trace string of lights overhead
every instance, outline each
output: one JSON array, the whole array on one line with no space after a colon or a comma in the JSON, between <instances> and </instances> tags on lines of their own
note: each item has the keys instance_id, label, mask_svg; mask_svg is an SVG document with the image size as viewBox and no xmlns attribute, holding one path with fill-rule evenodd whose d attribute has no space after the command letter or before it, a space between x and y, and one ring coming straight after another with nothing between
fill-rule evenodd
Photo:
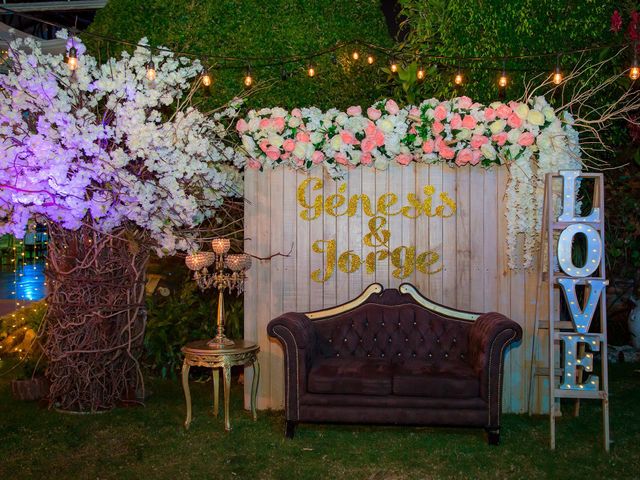
<instances>
[{"instance_id":1,"label":"string of lights overhead","mask_svg":"<svg viewBox=\"0 0 640 480\"><path fill-rule=\"evenodd\" d=\"M189 52L173 51L164 47L147 45L86 31L80 32L73 28L69 28L73 36L81 34L101 41L126 46L148 48L150 57L146 67L146 76L149 81L154 81L158 75L152 56L154 52L172 51L176 55L199 60L204 67L200 77L201 83L204 87L210 87L213 83L212 70L244 70L242 83L247 89L255 85L254 68L282 67L282 80L289 76L284 67L291 64L304 65L309 79L318 76L318 67L315 59L335 53L344 50L350 51L349 57L354 63L363 60L369 67L377 63L376 54L387 58L387 65L390 72L395 75L403 66L413 62L417 63L416 77L417 81L424 81L427 76L426 64L453 71L452 81L458 87L462 86L470 80L460 65L468 65L468 69L498 70L497 85L500 89L506 89L509 83L507 72L530 71L541 71L536 70L507 67L507 61L514 62L525 60L555 58L555 68L550 72L551 80L555 85L560 85L564 78L561 66L561 57L595 52L610 48L627 48L631 46L633 51L631 64L628 69L628 77L634 81L640 78L640 69L637 56L638 42L600 45L558 52L535 53L495 56L463 56L459 57L427 54L414 55L358 40L342 42L327 48L308 54L275 57L263 56L238 56L211 54L202 55ZM67 27L1 6L0 10L32 20L59 29ZM66 63L71 70L76 70L79 66L77 49L72 46L68 52ZM501 62L501 69L494 67ZM494 66L487 67L486 63Z\"/></svg>"}]
</instances>

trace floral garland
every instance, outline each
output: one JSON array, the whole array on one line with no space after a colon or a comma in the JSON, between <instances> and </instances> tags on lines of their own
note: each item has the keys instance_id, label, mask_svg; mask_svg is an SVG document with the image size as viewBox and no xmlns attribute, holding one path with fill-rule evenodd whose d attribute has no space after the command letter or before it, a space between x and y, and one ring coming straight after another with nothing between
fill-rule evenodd
<instances>
[{"instance_id":1,"label":"floral garland","mask_svg":"<svg viewBox=\"0 0 640 480\"><path fill-rule=\"evenodd\" d=\"M433 163L444 162L452 166L478 165L488 168L494 165L509 165L510 178L507 190L507 250L511 268L532 266L540 232L544 174L562 169L580 168L577 133L572 127L572 118L566 111L561 119L543 97L537 97L528 102L492 103L486 107L463 96L448 101L426 100L419 105L400 108L394 100L379 101L364 112L360 106L352 106L344 112L334 109L323 112L316 107L294 109L290 112L278 107L250 111L245 119L240 119L236 125L247 159L247 168L262 169L285 165L295 168L309 169L315 165L323 165L333 178L340 178L350 169L363 164L383 171L393 162L406 166L412 162Z\"/></svg>"}]
</instances>

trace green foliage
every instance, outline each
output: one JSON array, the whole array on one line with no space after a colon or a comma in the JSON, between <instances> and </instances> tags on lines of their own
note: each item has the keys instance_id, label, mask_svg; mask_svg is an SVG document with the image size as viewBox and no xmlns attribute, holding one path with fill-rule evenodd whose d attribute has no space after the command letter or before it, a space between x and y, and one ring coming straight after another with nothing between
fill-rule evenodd
<instances>
[{"instance_id":1,"label":"green foliage","mask_svg":"<svg viewBox=\"0 0 640 480\"><path fill-rule=\"evenodd\" d=\"M46 363L44 359L36 337L47 310L46 302L44 301L34 302L23 308L0 317L0 357L13 357L15 360L9 368L17 372L17 378L31 378L33 375L43 373ZM6 372L4 366L0 362L0 372Z\"/></svg>"},{"instance_id":2,"label":"green foliage","mask_svg":"<svg viewBox=\"0 0 640 480\"><path fill-rule=\"evenodd\" d=\"M401 0L402 10L409 32L405 51L414 52L418 55L440 55L450 57L497 57L543 53L549 53L605 44L613 40L610 31L610 17L619 2L611 0L560 1L556 0L493 0L481 1L419 0ZM453 80L458 64L441 65L438 72L428 77L420 90L420 97L446 98L463 93L480 102L488 103L498 98L497 79L503 67L503 61L477 61L460 65L466 80L465 86L460 90L456 90ZM511 100L523 94L525 81L542 72L552 73L557 59L551 58L505 61L510 83L506 96ZM578 55L560 59L565 72L578 60Z\"/></svg>"},{"instance_id":3,"label":"green foliage","mask_svg":"<svg viewBox=\"0 0 640 480\"><path fill-rule=\"evenodd\" d=\"M185 278L180 283L176 283L176 289L166 297L155 294L147 299L148 320L144 343L145 348L144 357L145 364L163 377L176 378L176 372L181 366L183 357L180 349L190 341L213 337L217 310L217 296L214 291L200 292L195 282ZM241 338L243 326L242 298L232 295L225 298L226 326L225 331L230 338Z\"/></svg>"},{"instance_id":4,"label":"green foliage","mask_svg":"<svg viewBox=\"0 0 640 480\"><path fill-rule=\"evenodd\" d=\"M89 31L134 42L144 36L148 37L152 45L163 45L176 50L202 55L219 55L241 57L277 57L310 54L346 41L357 39L379 45L391 46L392 42L388 35L378 0L318 0L311 2L296 0L216 0L177 0L169 2L161 0L112 0L97 15ZM281 82L281 67L262 67L251 65L254 78L259 82L277 80L271 87L256 93L250 100L249 106L279 106L289 108L313 105L323 108L335 107L344 108L353 104L369 105L379 95L380 63L368 66L363 55L357 63L349 59L349 51L340 50L332 60L331 54L315 59L317 74L313 79L306 77L306 62L298 62L285 66L291 77ZM247 64L235 63L235 70L217 70L212 66L213 84L208 95L201 95L200 99L207 107L223 104L242 90L242 77ZM92 48L112 55L123 46L111 45L108 53L106 43L92 41L87 38Z\"/></svg>"}]
</instances>

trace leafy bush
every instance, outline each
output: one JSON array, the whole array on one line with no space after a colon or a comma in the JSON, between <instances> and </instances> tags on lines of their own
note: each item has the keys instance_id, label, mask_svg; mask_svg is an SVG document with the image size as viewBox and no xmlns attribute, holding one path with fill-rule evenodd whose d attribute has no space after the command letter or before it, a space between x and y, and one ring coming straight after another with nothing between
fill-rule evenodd
<instances>
[{"instance_id":1,"label":"leafy bush","mask_svg":"<svg viewBox=\"0 0 640 480\"><path fill-rule=\"evenodd\" d=\"M37 341L37 333L44 318L47 308L45 300L32 303L19 310L10 313L0 318L0 357L13 357L19 359L12 363L13 367L19 369L15 378L28 378L37 373L43 373L46 363L42 357L42 352Z\"/></svg>"},{"instance_id":2,"label":"leafy bush","mask_svg":"<svg viewBox=\"0 0 640 480\"><path fill-rule=\"evenodd\" d=\"M92 32L136 42L146 35L152 45L163 45L173 49L201 55L217 55L243 57L276 57L310 54L346 41L358 39L380 45L392 46L378 0L318 0L310 2L301 2L294 0L216 0L177 0L170 2L159 0L141 2L137 0L111 0L104 9L100 10L90 28ZM353 104L370 105L379 94L378 81L381 76L379 64L371 67L362 59L356 65L348 59L349 51L338 51L335 58L330 55L315 59L317 76L311 79L306 76L306 60L286 65L286 72L292 76L285 81L280 81L282 70L280 66L261 68L252 64L253 75L257 81L277 79L272 87L257 93L250 101L250 107L269 106L281 106L287 108L314 105L324 108L334 107L343 108ZM223 104L242 90L242 77L247 64L228 62L237 68L218 71L213 64L211 70L214 79L209 96L199 99L209 106ZM123 46L112 44L107 48L107 44L93 41L92 46L112 55Z\"/></svg>"}]
</instances>

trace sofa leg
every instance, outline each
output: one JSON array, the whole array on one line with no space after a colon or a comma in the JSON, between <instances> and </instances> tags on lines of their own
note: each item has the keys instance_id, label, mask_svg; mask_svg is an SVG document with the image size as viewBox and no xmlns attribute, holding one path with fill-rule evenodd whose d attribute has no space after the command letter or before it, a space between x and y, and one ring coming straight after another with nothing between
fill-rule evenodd
<instances>
[{"instance_id":1,"label":"sofa leg","mask_svg":"<svg viewBox=\"0 0 640 480\"><path fill-rule=\"evenodd\" d=\"M297 423L298 422L286 420L285 436L286 438L293 439L294 438L295 430Z\"/></svg>"},{"instance_id":2,"label":"sofa leg","mask_svg":"<svg viewBox=\"0 0 640 480\"><path fill-rule=\"evenodd\" d=\"M488 438L488 444L491 445L499 445L500 439L500 429L498 428L488 428L484 430L486 430Z\"/></svg>"}]
</instances>

